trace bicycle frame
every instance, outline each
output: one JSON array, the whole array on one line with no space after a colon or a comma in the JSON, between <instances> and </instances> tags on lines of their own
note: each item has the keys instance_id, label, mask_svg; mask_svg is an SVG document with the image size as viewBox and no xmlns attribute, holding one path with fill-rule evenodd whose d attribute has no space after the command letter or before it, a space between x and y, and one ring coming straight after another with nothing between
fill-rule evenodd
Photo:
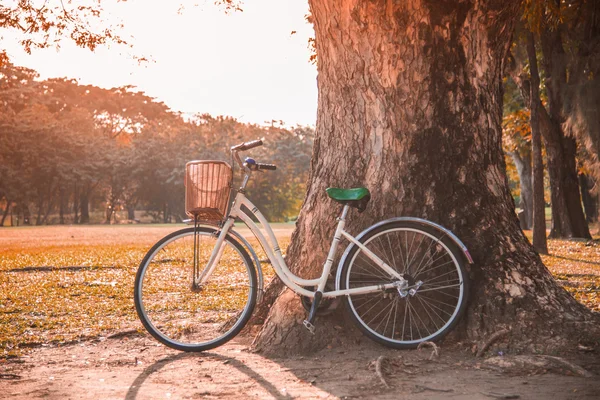
<instances>
[{"instance_id":1,"label":"bicycle frame","mask_svg":"<svg viewBox=\"0 0 600 400\"><path fill-rule=\"evenodd\" d=\"M320 278L312 279L304 279L291 272L286 264L274 233L265 217L258 209L245 195L243 190L250 175L246 175L242 188L238 191L226 220L218 236L217 241L206 266L200 277L200 285L209 277L216 266L222 252L222 246L226 236L232 229L235 218L240 218L248 227L260 243L268 257L278 277L291 289L296 293L310 298L314 297L316 290L321 292L326 299L345 295L370 293L390 289L406 289L408 282L395 270L388 265L344 229L349 206L345 205L341 215L338 219L338 223L330 249ZM334 259L341 237L343 237L360 248L364 254L396 281L386 284L375 285L352 289L326 291L325 286L333 264ZM242 207L246 208L250 213L256 217L266 232L267 238L262 232L258 225L253 221L249 214L243 211ZM301 286L318 286L315 291L310 291Z\"/></svg>"}]
</instances>

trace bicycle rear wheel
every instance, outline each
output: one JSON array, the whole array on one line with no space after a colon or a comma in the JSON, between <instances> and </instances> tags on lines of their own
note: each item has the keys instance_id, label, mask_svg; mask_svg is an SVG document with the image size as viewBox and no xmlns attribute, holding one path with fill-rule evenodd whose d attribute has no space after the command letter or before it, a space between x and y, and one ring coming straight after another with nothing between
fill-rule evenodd
<instances>
[{"instance_id":1,"label":"bicycle rear wheel","mask_svg":"<svg viewBox=\"0 0 600 400\"><path fill-rule=\"evenodd\" d=\"M257 293L256 273L252 260L241 244L230 236L226 237L221 258L209 278L199 289L192 286L194 271L194 228L187 228L168 235L155 244L147 254L139 266L135 281L134 294L136 310L141 321L149 333L162 343L174 349L185 351L204 351L221 345L235 337L248 321L255 306ZM197 227L198 265L201 272L205 267L217 240L215 229L207 227Z\"/></svg>"},{"instance_id":2,"label":"bicycle rear wheel","mask_svg":"<svg viewBox=\"0 0 600 400\"><path fill-rule=\"evenodd\" d=\"M466 307L468 288L468 279L463 263L462 253L454 243L437 230L409 221L396 221L383 225L364 236L361 241L366 247L399 273L408 281L409 285L405 290L390 289L366 294L344 296L344 302L351 317L362 331L370 338L385 345L396 348L415 348L421 342L439 340L455 326ZM342 267L340 287L343 289L390 283L394 281L363 252L358 246L354 246L350 251ZM416 291L411 294L408 290L412 288Z\"/></svg>"}]
</instances>

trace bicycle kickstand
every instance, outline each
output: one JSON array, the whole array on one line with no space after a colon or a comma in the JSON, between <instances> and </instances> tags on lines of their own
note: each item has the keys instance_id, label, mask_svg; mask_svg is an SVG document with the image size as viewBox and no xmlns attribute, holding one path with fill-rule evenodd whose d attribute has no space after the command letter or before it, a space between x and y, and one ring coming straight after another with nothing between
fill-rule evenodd
<instances>
[{"instance_id":1,"label":"bicycle kickstand","mask_svg":"<svg viewBox=\"0 0 600 400\"><path fill-rule=\"evenodd\" d=\"M320 302L322 298L322 292L317 291L314 296L310 312L309 313L308 319L303 321L303 324L311 334L315 335L315 328L314 323L317 315L317 311Z\"/></svg>"}]
</instances>

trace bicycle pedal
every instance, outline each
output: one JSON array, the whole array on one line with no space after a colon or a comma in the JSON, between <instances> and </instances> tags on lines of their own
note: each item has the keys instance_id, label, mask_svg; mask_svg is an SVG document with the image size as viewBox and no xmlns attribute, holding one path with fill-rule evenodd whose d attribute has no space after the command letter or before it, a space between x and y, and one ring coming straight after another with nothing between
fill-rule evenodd
<instances>
[{"instance_id":1,"label":"bicycle pedal","mask_svg":"<svg viewBox=\"0 0 600 400\"><path fill-rule=\"evenodd\" d=\"M314 335L315 333L315 327L312 323L307 320L305 320L304 319L303 324L308 331L312 334Z\"/></svg>"}]
</instances>

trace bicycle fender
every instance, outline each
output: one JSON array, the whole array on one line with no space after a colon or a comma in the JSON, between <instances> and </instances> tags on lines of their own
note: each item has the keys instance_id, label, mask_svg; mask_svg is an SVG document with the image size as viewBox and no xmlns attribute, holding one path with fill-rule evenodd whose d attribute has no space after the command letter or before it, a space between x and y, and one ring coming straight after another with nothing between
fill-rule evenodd
<instances>
[{"instance_id":1,"label":"bicycle fender","mask_svg":"<svg viewBox=\"0 0 600 400\"><path fill-rule=\"evenodd\" d=\"M424 219L412 217L397 217L381 221L363 230L356 238L358 240L362 239L366 234L383 225L388 223L400 221L408 221L431 227L442 233L450 239L460 248L469 264L474 264L473 260L467 248L461 240L449 230L438 224ZM338 265L335 284L336 290L340 290L341 270L342 270L341 266L345 263L350 251L354 244L350 243L343 254Z\"/></svg>"}]
</instances>

